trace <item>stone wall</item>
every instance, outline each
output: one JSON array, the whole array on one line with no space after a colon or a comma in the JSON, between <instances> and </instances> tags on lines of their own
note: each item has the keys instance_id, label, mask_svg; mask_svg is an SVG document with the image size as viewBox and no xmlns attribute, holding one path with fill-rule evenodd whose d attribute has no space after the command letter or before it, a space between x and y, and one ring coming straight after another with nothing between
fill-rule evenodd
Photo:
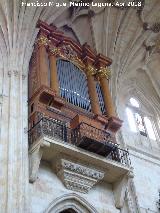
<instances>
[{"instance_id":1,"label":"stone wall","mask_svg":"<svg viewBox=\"0 0 160 213\"><path fill-rule=\"evenodd\" d=\"M52 202L56 200L58 198L65 195L69 195L73 193L73 192L73 191L66 189L66 188L57 176L53 171L50 166L47 162L43 162L40 167L39 171L38 178L33 184L30 184L30 188L31 196L30 195L31 203L31 213L38 213L45 212ZM75 192L74 193L75 194L83 199L92 207L99 213L119 213L119 210L115 208L115 204L114 197L112 189L112 185L104 182L100 182L95 186L86 194ZM71 200L70 205L72 202Z\"/></svg>"}]
</instances>

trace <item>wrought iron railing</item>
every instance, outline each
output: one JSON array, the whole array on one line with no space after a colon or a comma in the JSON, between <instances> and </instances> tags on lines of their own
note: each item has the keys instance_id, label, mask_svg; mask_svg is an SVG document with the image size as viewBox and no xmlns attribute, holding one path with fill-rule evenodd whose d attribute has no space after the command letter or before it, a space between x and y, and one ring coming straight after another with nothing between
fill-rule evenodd
<instances>
[{"instance_id":1,"label":"wrought iron railing","mask_svg":"<svg viewBox=\"0 0 160 213\"><path fill-rule=\"evenodd\" d=\"M107 156L107 158L121 163L122 164L130 166L131 164L128 150L126 150L119 148L119 145L113 142L113 138L112 138L110 133L101 129L96 128L92 126L82 122L73 130L74 132L73 136L71 137L74 137L74 142L78 147L80 140L84 137L90 138L97 141L102 144L103 144L102 149L105 149L105 147L107 148L106 153L108 153Z\"/></svg>"},{"instance_id":2,"label":"wrought iron railing","mask_svg":"<svg viewBox=\"0 0 160 213\"><path fill-rule=\"evenodd\" d=\"M124 165L131 166L131 163L128 150L125 150L118 147L118 148L115 149L111 151L111 153L106 157L108 158L115 161L119 162Z\"/></svg>"},{"instance_id":3,"label":"wrought iron railing","mask_svg":"<svg viewBox=\"0 0 160 213\"><path fill-rule=\"evenodd\" d=\"M29 143L30 145L34 143L37 139L41 137L46 136L50 138L53 138L58 139L65 142L71 143L72 132L70 128L66 127L65 123L62 122L57 120L49 119L45 117L42 117L37 124L32 127L29 131Z\"/></svg>"},{"instance_id":4,"label":"wrought iron railing","mask_svg":"<svg viewBox=\"0 0 160 213\"><path fill-rule=\"evenodd\" d=\"M81 138L85 136L86 137L91 138L97 141L100 141L102 143L107 143L105 142L112 143L112 138L110 133L105 131L101 129L99 129L93 126L83 122L82 122L74 129L75 143L79 143L78 142Z\"/></svg>"},{"instance_id":5,"label":"wrought iron railing","mask_svg":"<svg viewBox=\"0 0 160 213\"><path fill-rule=\"evenodd\" d=\"M129 152L118 147L118 144L113 143L111 135L107 132L89 125L84 123L82 123L75 128L76 129L71 129L67 127L66 127L65 123L64 123L60 121L51 119L44 117L42 118L41 118L39 122L30 129L28 133L29 139L29 144L31 145L35 142L40 138L44 136L46 136L53 139L57 139L66 143L76 145L74 146L79 146L79 141L85 137L91 140L96 141L100 144L101 142L104 146L101 148L109 147L110 149L106 157L107 158L120 163L127 166L130 166L130 163Z\"/></svg>"}]
</instances>

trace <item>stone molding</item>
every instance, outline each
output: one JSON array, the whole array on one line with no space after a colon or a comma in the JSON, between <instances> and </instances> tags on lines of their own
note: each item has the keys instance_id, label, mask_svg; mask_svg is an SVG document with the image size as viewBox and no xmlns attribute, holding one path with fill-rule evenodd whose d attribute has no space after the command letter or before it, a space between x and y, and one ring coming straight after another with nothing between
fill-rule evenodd
<instances>
[{"instance_id":1,"label":"stone molding","mask_svg":"<svg viewBox=\"0 0 160 213\"><path fill-rule=\"evenodd\" d=\"M4 95L0 94L0 104L2 104L3 100L3 96Z\"/></svg>"},{"instance_id":2,"label":"stone molding","mask_svg":"<svg viewBox=\"0 0 160 213\"><path fill-rule=\"evenodd\" d=\"M62 159L58 161L57 166L57 174L67 189L83 193L88 193L91 188L98 182L103 179L104 175L104 172L91 168L63 159Z\"/></svg>"},{"instance_id":3,"label":"stone molding","mask_svg":"<svg viewBox=\"0 0 160 213\"><path fill-rule=\"evenodd\" d=\"M29 181L32 183L36 181L39 168L41 159L42 158L43 150L44 147L49 147L50 145L50 143L46 142L42 140L43 141L41 141L37 144L34 146L30 148L29 153Z\"/></svg>"},{"instance_id":4,"label":"stone molding","mask_svg":"<svg viewBox=\"0 0 160 213\"><path fill-rule=\"evenodd\" d=\"M140 212L140 208L139 206L138 199L134 183L133 179L130 179L128 185L126 192L125 199L126 203L127 202L130 213L135 213L135 211L138 212Z\"/></svg>"},{"instance_id":5,"label":"stone molding","mask_svg":"<svg viewBox=\"0 0 160 213\"><path fill-rule=\"evenodd\" d=\"M84 213L82 212L91 213L98 213L98 212L92 205L79 195L78 195L75 193L68 193L70 194L65 194L60 197L59 197L52 201L48 207L43 213L58 213L66 209L66 208L70 208L74 209L77 213Z\"/></svg>"},{"instance_id":6,"label":"stone molding","mask_svg":"<svg viewBox=\"0 0 160 213\"><path fill-rule=\"evenodd\" d=\"M114 196L115 200L115 204L116 208L120 209L123 208L124 204L125 197L129 182L129 180L133 179L134 175L133 172L133 168L131 168L131 170L124 176L116 182L113 185Z\"/></svg>"}]
</instances>

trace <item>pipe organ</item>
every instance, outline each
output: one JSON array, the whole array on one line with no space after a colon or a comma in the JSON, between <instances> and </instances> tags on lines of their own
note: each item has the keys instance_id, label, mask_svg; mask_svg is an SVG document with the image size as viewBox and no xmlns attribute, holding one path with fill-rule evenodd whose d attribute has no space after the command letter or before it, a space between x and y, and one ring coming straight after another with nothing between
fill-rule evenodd
<instances>
[{"instance_id":1,"label":"pipe organ","mask_svg":"<svg viewBox=\"0 0 160 213\"><path fill-rule=\"evenodd\" d=\"M59 59L58 61L57 59L57 68L60 92L60 96L62 97L70 103L71 103L74 105L86 110L90 112L91 110L90 102L89 97L87 83L85 73L82 71L76 66L71 62Z\"/></svg>"},{"instance_id":2,"label":"pipe organ","mask_svg":"<svg viewBox=\"0 0 160 213\"><path fill-rule=\"evenodd\" d=\"M35 44L30 64L29 73L29 128L32 129L43 117L55 120L61 123L63 127L65 126L69 128L74 132L77 128L85 135L85 139L78 142L79 146L96 153L104 155L110 152L109 145L104 147L104 135L110 136L111 142L115 144L115 134L121 126L122 122L116 115L114 109L109 89L108 83L110 75L109 67L113 61L102 54L97 54L92 50L88 44L81 45L77 43L60 31L56 27L50 26L39 20L37 27L40 28ZM94 136L88 132L94 132ZM87 126L84 128L81 126Z\"/></svg>"}]
</instances>

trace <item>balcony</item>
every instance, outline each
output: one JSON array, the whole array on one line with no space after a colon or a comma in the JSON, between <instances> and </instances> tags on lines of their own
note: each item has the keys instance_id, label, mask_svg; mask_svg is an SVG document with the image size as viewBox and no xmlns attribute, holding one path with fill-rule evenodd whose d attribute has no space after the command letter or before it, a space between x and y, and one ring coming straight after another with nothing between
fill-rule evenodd
<instances>
[{"instance_id":1,"label":"balcony","mask_svg":"<svg viewBox=\"0 0 160 213\"><path fill-rule=\"evenodd\" d=\"M29 179L32 184L37 179L38 175L39 166L42 160L46 161L50 164L53 171L62 182L67 189L84 193L88 193L91 188L100 181L104 181L108 183L112 184L114 192L116 208L121 208L125 196L125 192L129 179L133 177L128 151L119 148L118 144L113 143L110 133L94 127L82 122L77 127L73 129L66 127L65 123L56 120L43 117L34 127L29 130Z\"/></svg>"},{"instance_id":2,"label":"balcony","mask_svg":"<svg viewBox=\"0 0 160 213\"><path fill-rule=\"evenodd\" d=\"M114 161L123 165L127 167L130 167L130 163L129 154L127 150L122 150L124 149L119 148L118 144L113 143L112 140L110 133L94 127L85 123L80 123L76 128L72 129L66 127L65 123L53 119L49 119L45 117L43 117L34 127L29 130L29 141L30 147L33 147L36 142L45 137L51 139L60 141L72 147L76 147L86 151L89 153L93 153L97 155L102 156L107 159Z\"/></svg>"}]
</instances>

